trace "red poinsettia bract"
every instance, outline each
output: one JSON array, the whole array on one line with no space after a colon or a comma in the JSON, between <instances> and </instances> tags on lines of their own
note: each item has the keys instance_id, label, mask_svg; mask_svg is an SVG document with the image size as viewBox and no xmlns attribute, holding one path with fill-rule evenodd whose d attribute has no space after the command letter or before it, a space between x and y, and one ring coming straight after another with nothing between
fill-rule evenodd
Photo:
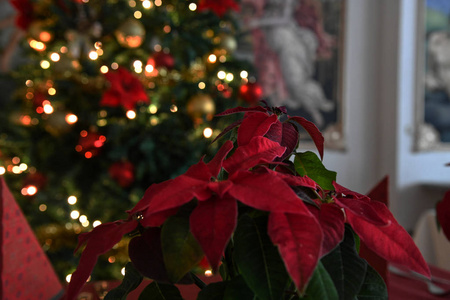
<instances>
[{"instance_id":1,"label":"red poinsettia bract","mask_svg":"<svg viewBox=\"0 0 450 300\"><path fill-rule=\"evenodd\" d=\"M240 8L238 4L233 0L224 0L220 1L214 0L200 0L198 4L198 11L210 10L214 12L217 16L221 17L230 9L232 9L238 12Z\"/></svg>"},{"instance_id":2,"label":"red poinsettia bract","mask_svg":"<svg viewBox=\"0 0 450 300\"><path fill-rule=\"evenodd\" d=\"M133 110L138 102L149 103L149 99L139 79L132 75L129 71L121 67L115 71L111 71L105 74L106 77L110 84L109 89L105 91L100 102L100 106L106 106L113 107L122 106L126 110Z\"/></svg>"}]
</instances>

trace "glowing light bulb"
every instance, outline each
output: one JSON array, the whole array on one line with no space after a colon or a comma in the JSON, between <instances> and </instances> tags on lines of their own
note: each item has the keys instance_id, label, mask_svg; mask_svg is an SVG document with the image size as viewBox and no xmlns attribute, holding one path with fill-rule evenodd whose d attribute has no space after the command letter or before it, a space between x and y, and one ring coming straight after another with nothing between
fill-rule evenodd
<instances>
[{"instance_id":1,"label":"glowing light bulb","mask_svg":"<svg viewBox=\"0 0 450 300\"><path fill-rule=\"evenodd\" d=\"M151 1L147 0L144 0L142 3L143 8L148 9L150 9L152 6L153 5Z\"/></svg>"},{"instance_id":2,"label":"glowing light bulb","mask_svg":"<svg viewBox=\"0 0 450 300\"><path fill-rule=\"evenodd\" d=\"M204 275L207 277L211 277L213 275L212 270L205 270Z\"/></svg>"},{"instance_id":3,"label":"glowing light bulb","mask_svg":"<svg viewBox=\"0 0 450 300\"><path fill-rule=\"evenodd\" d=\"M0 175L4 175L6 172L6 168L2 166L0 166Z\"/></svg>"},{"instance_id":4,"label":"glowing light bulb","mask_svg":"<svg viewBox=\"0 0 450 300\"><path fill-rule=\"evenodd\" d=\"M82 215L78 218L81 224L82 223L87 221L87 216L86 215Z\"/></svg>"},{"instance_id":5,"label":"glowing light bulb","mask_svg":"<svg viewBox=\"0 0 450 300\"><path fill-rule=\"evenodd\" d=\"M247 78L248 78L248 72L244 70L240 72L240 76L242 79Z\"/></svg>"},{"instance_id":6,"label":"glowing light bulb","mask_svg":"<svg viewBox=\"0 0 450 300\"><path fill-rule=\"evenodd\" d=\"M67 114L65 117L65 121L69 124L73 124L77 122L78 118L76 115L72 114Z\"/></svg>"},{"instance_id":7,"label":"glowing light bulb","mask_svg":"<svg viewBox=\"0 0 450 300\"><path fill-rule=\"evenodd\" d=\"M54 109L51 104L47 104L43 105L43 107L44 113L48 114L52 114L54 111Z\"/></svg>"},{"instance_id":8,"label":"glowing light bulb","mask_svg":"<svg viewBox=\"0 0 450 300\"><path fill-rule=\"evenodd\" d=\"M77 200L77 197L72 195L73 196L69 196L67 200L68 204L72 205L76 204Z\"/></svg>"},{"instance_id":9,"label":"glowing light bulb","mask_svg":"<svg viewBox=\"0 0 450 300\"><path fill-rule=\"evenodd\" d=\"M199 82L198 85L199 89L205 89L206 88L206 84L203 82Z\"/></svg>"},{"instance_id":10,"label":"glowing light bulb","mask_svg":"<svg viewBox=\"0 0 450 300\"><path fill-rule=\"evenodd\" d=\"M134 13L134 17L137 19L141 19L142 17L142 12L138 11L135 11Z\"/></svg>"},{"instance_id":11,"label":"glowing light bulb","mask_svg":"<svg viewBox=\"0 0 450 300\"><path fill-rule=\"evenodd\" d=\"M102 67L101 65L100 71L101 73L106 74L109 70L109 68L107 66L103 65Z\"/></svg>"},{"instance_id":12,"label":"glowing light bulb","mask_svg":"<svg viewBox=\"0 0 450 300\"><path fill-rule=\"evenodd\" d=\"M97 226L101 225L101 221L97 220L96 219L93 223L93 227L97 227Z\"/></svg>"},{"instance_id":13,"label":"glowing light bulb","mask_svg":"<svg viewBox=\"0 0 450 300\"><path fill-rule=\"evenodd\" d=\"M126 113L127 118L131 119L135 119L136 117L136 112L132 110L128 110Z\"/></svg>"},{"instance_id":14,"label":"glowing light bulb","mask_svg":"<svg viewBox=\"0 0 450 300\"><path fill-rule=\"evenodd\" d=\"M230 82L234 79L234 75L231 73L227 73L229 74L226 74L225 81L226 79L229 83Z\"/></svg>"},{"instance_id":15,"label":"glowing light bulb","mask_svg":"<svg viewBox=\"0 0 450 300\"><path fill-rule=\"evenodd\" d=\"M220 71L217 73L217 77L222 80L226 78L226 72L222 71Z\"/></svg>"},{"instance_id":16,"label":"glowing light bulb","mask_svg":"<svg viewBox=\"0 0 450 300\"><path fill-rule=\"evenodd\" d=\"M43 204L42 203L39 207L39 211L43 212L47 210L47 205Z\"/></svg>"},{"instance_id":17,"label":"glowing light bulb","mask_svg":"<svg viewBox=\"0 0 450 300\"><path fill-rule=\"evenodd\" d=\"M69 283L70 283L72 275L73 274L68 274L65 278L66 282Z\"/></svg>"},{"instance_id":18,"label":"glowing light bulb","mask_svg":"<svg viewBox=\"0 0 450 300\"><path fill-rule=\"evenodd\" d=\"M215 63L217 60L217 56L214 54L210 54L208 57L208 61L211 63Z\"/></svg>"},{"instance_id":19,"label":"glowing light bulb","mask_svg":"<svg viewBox=\"0 0 450 300\"><path fill-rule=\"evenodd\" d=\"M212 136L213 132L214 131L210 128L208 127L203 130L203 134L205 138L210 138Z\"/></svg>"},{"instance_id":20,"label":"glowing light bulb","mask_svg":"<svg viewBox=\"0 0 450 300\"><path fill-rule=\"evenodd\" d=\"M57 53L55 52L50 55L50 59L55 62L59 61L60 59L60 55Z\"/></svg>"},{"instance_id":21,"label":"glowing light bulb","mask_svg":"<svg viewBox=\"0 0 450 300\"><path fill-rule=\"evenodd\" d=\"M118 63L114 62L111 64L111 68L114 70L117 70L119 66Z\"/></svg>"},{"instance_id":22,"label":"glowing light bulb","mask_svg":"<svg viewBox=\"0 0 450 300\"><path fill-rule=\"evenodd\" d=\"M121 270L121 273L124 277L125 275L125 268L124 266Z\"/></svg>"},{"instance_id":23,"label":"glowing light bulb","mask_svg":"<svg viewBox=\"0 0 450 300\"><path fill-rule=\"evenodd\" d=\"M170 110L173 114L174 113L178 111L178 107L174 104L172 104L170 108Z\"/></svg>"},{"instance_id":24,"label":"glowing light bulb","mask_svg":"<svg viewBox=\"0 0 450 300\"><path fill-rule=\"evenodd\" d=\"M46 60L42 60L40 63L41 68L44 69L48 69L50 66L50 62Z\"/></svg>"},{"instance_id":25,"label":"glowing light bulb","mask_svg":"<svg viewBox=\"0 0 450 300\"><path fill-rule=\"evenodd\" d=\"M95 51L90 51L88 55L91 60L95 60L98 59L98 53Z\"/></svg>"},{"instance_id":26,"label":"glowing light bulb","mask_svg":"<svg viewBox=\"0 0 450 300\"><path fill-rule=\"evenodd\" d=\"M79 218L80 214L79 211L75 210L74 210L70 213L70 217L75 220Z\"/></svg>"},{"instance_id":27,"label":"glowing light bulb","mask_svg":"<svg viewBox=\"0 0 450 300\"><path fill-rule=\"evenodd\" d=\"M197 9L197 5L194 3L190 3L189 6L189 10L194 11Z\"/></svg>"}]
</instances>

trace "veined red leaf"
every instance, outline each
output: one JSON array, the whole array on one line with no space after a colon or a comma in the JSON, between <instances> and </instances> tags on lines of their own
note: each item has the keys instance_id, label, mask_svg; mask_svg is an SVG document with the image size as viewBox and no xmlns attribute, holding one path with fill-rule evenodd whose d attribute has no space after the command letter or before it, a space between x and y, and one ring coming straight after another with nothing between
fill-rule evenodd
<instances>
[{"instance_id":1,"label":"veined red leaf","mask_svg":"<svg viewBox=\"0 0 450 300\"><path fill-rule=\"evenodd\" d=\"M268 139L260 136L256 136L246 145L237 148L231 157L230 157L223 162L223 166L231 175L239 170L247 170L259 164L264 163L269 163L273 161L276 157L280 157L285 151L285 147L280 146L279 144Z\"/></svg>"},{"instance_id":2,"label":"veined red leaf","mask_svg":"<svg viewBox=\"0 0 450 300\"><path fill-rule=\"evenodd\" d=\"M233 187L227 192L232 196L247 205L265 211L280 212L301 213L308 210L303 202L282 179L275 174L277 172L269 173L255 173L248 171L242 171L231 176L229 180L233 182Z\"/></svg>"},{"instance_id":3,"label":"veined red leaf","mask_svg":"<svg viewBox=\"0 0 450 300\"><path fill-rule=\"evenodd\" d=\"M342 240L344 236L345 228L345 217L343 211L336 204L330 203L323 203L319 208L312 206L307 206L319 222L322 229L324 235L320 257L322 257L332 251Z\"/></svg>"},{"instance_id":4,"label":"veined red leaf","mask_svg":"<svg viewBox=\"0 0 450 300\"><path fill-rule=\"evenodd\" d=\"M264 136L269 130L274 123L279 122L278 117L274 114L269 116L268 114L259 112L247 114L246 118L244 118L238 130L238 145L241 146L247 145L253 137L258 136Z\"/></svg>"},{"instance_id":5,"label":"veined red leaf","mask_svg":"<svg viewBox=\"0 0 450 300\"><path fill-rule=\"evenodd\" d=\"M282 157L281 160L283 160L289 156L296 148L298 144L299 140L299 134L296 127L291 123L287 122L283 122L285 123L282 123L282 136L281 145L286 147L286 151Z\"/></svg>"},{"instance_id":6,"label":"veined red leaf","mask_svg":"<svg viewBox=\"0 0 450 300\"><path fill-rule=\"evenodd\" d=\"M195 237L202 248L214 272L216 272L225 247L229 240L236 226L237 218L237 204L235 199L231 197L226 197L222 198L215 196L207 201L199 202L197 206L191 214L190 219L190 228L193 235Z\"/></svg>"},{"instance_id":7,"label":"veined red leaf","mask_svg":"<svg viewBox=\"0 0 450 300\"><path fill-rule=\"evenodd\" d=\"M322 247L323 235L321 228L314 216L309 211L305 211L299 214L277 213L271 213L269 217L268 233L273 243L278 245L280 253L283 259L288 272L296 285L299 291L303 294L318 262Z\"/></svg>"},{"instance_id":8,"label":"veined red leaf","mask_svg":"<svg viewBox=\"0 0 450 300\"><path fill-rule=\"evenodd\" d=\"M324 138L320 131L315 124L302 117L297 117L299 116L289 117L290 122L291 120L295 122L305 129L307 132L311 137L320 155L321 159L323 159L324 145Z\"/></svg>"},{"instance_id":9,"label":"veined red leaf","mask_svg":"<svg viewBox=\"0 0 450 300\"><path fill-rule=\"evenodd\" d=\"M297 176L284 173L277 172L278 176L284 180L289 186L301 186L310 188L315 190L318 186L316 182L307 176Z\"/></svg>"},{"instance_id":10,"label":"veined red leaf","mask_svg":"<svg viewBox=\"0 0 450 300\"><path fill-rule=\"evenodd\" d=\"M257 106L248 108L239 106L238 107L232 108L224 111L218 114L215 115L218 116L223 116L232 114L236 113L245 112L267 112L267 109L261 106Z\"/></svg>"},{"instance_id":11,"label":"veined red leaf","mask_svg":"<svg viewBox=\"0 0 450 300\"><path fill-rule=\"evenodd\" d=\"M99 255L103 254L109 250L122 239L123 235L127 234L136 228L138 224L136 220L131 219L127 220L124 220L101 224L88 233L81 234L79 237L79 243L76 250L86 242L86 246L82 253L77 270L72 275L71 280L67 289L66 298L68 300L75 299L79 292L91 273L97 261Z\"/></svg>"},{"instance_id":12,"label":"veined red leaf","mask_svg":"<svg viewBox=\"0 0 450 300\"><path fill-rule=\"evenodd\" d=\"M223 161L228 154L232 149L233 148L233 144L232 142L228 140L229 141L225 142L216 154L212 160L207 163L207 166L212 176L217 177L222 167L222 165Z\"/></svg>"},{"instance_id":13,"label":"veined red leaf","mask_svg":"<svg viewBox=\"0 0 450 300\"><path fill-rule=\"evenodd\" d=\"M377 213L375 201L366 202L359 199L346 198L342 198L336 197L335 201L340 207L344 208L347 215L351 213L377 226L384 226L389 225L389 221L384 218Z\"/></svg>"},{"instance_id":14,"label":"veined red leaf","mask_svg":"<svg viewBox=\"0 0 450 300\"><path fill-rule=\"evenodd\" d=\"M450 240L450 191L447 191L442 201L439 202L436 207L436 213L437 219L444 233L448 240Z\"/></svg>"},{"instance_id":15,"label":"veined red leaf","mask_svg":"<svg viewBox=\"0 0 450 300\"><path fill-rule=\"evenodd\" d=\"M277 122L272 123L269 129L265 135L265 137L266 137L271 140L280 144L280 146L282 142L283 129L283 125L284 123L279 122L277 118ZM282 145L282 146L286 146L284 145Z\"/></svg>"},{"instance_id":16,"label":"veined red leaf","mask_svg":"<svg viewBox=\"0 0 450 300\"><path fill-rule=\"evenodd\" d=\"M390 215L390 225L379 227L351 213L347 214L347 221L360 238L370 249L389 262L404 266L411 270L426 276L430 279L430 272L428 266L410 235L395 219L383 203L374 201L373 205L376 210L381 212L383 216Z\"/></svg>"}]
</instances>

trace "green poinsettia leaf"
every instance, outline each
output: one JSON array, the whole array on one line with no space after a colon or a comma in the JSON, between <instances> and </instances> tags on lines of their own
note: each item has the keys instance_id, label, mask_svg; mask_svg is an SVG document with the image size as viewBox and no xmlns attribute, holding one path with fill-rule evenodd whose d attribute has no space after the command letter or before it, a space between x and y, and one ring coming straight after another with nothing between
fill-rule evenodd
<instances>
[{"instance_id":1,"label":"green poinsettia leaf","mask_svg":"<svg viewBox=\"0 0 450 300\"><path fill-rule=\"evenodd\" d=\"M187 273L200 262L204 255L200 246L191 233L189 229L189 220L187 217L173 216L164 223L161 233L161 239L164 261L169 278L173 283L177 282Z\"/></svg>"},{"instance_id":2,"label":"green poinsettia leaf","mask_svg":"<svg viewBox=\"0 0 450 300\"><path fill-rule=\"evenodd\" d=\"M180 292L176 286L171 284L158 283L154 281L146 286L139 296L138 300L183 300L182 296L181 296Z\"/></svg>"},{"instance_id":3,"label":"green poinsettia leaf","mask_svg":"<svg viewBox=\"0 0 450 300\"><path fill-rule=\"evenodd\" d=\"M321 262L319 262L315 270L306 290L306 299L313 300L339 300L339 296L332 279L325 268Z\"/></svg>"},{"instance_id":4,"label":"green poinsettia leaf","mask_svg":"<svg viewBox=\"0 0 450 300\"><path fill-rule=\"evenodd\" d=\"M382 277L378 274L376 270L369 265L368 264L363 284L362 285L357 297L358 300L371 300L375 299L380 300L388 300L388 294L387 287Z\"/></svg>"},{"instance_id":5,"label":"green poinsettia leaf","mask_svg":"<svg viewBox=\"0 0 450 300\"><path fill-rule=\"evenodd\" d=\"M360 258L355 248L355 243L352 230L348 227L346 227L344 238L343 240L335 250L323 257L321 261L323 265L332 279L339 295L339 299L355 299L362 287L368 264L364 259Z\"/></svg>"},{"instance_id":6,"label":"green poinsettia leaf","mask_svg":"<svg viewBox=\"0 0 450 300\"><path fill-rule=\"evenodd\" d=\"M326 169L317 155L310 151L302 153L296 153L294 161L295 168L297 172L300 176L307 176L312 179L325 190L334 190L333 181L336 181L336 177L337 173Z\"/></svg>"},{"instance_id":7,"label":"green poinsettia leaf","mask_svg":"<svg viewBox=\"0 0 450 300\"><path fill-rule=\"evenodd\" d=\"M217 283L212 283L208 285L200 291L198 295L197 300L223 300L224 294L227 286L227 282L215 282Z\"/></svg>"},{"instance_id":8,"label":"green poinsettia leaf","mask_svg":"<svg viewBox=\"0 0 450 300\"><path fill-rule=\"evenodd\" d=\"M143 276L139 272L133 265L130 261L125 267L125 275L120 285L108 292L104 299L107 300L126 300L128 294L139 286L143 279Z\"/></svg>"},{"instance_id":9,"label":"green poinsettia leaf","mask_svg":"<svg viewBox=\"0 0 450 300\"><path fill-rule=\"evenodd\" d=\"M289 278L283 262L279 254L277 247L273 245L267 233L267 217L262 217L252 218L247 215L243 215L238 222L234 237L234 259L246 283L259 299L266 300L281 299Z\"/></svg>"}]
</instances>

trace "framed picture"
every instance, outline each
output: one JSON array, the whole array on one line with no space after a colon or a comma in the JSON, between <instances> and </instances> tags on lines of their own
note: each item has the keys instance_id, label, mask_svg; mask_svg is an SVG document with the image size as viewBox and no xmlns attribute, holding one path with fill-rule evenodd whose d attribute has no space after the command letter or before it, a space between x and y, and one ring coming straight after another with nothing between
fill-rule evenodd
<instances>
[{"instance_id":1,"label":"framed picture","mask_svg":"<svg viewBox=\"0 0 450 300\"><path fill-rule=\"evenodd\" d=\"M415 148L416 151L440 150L450 150L450 1L446 0L420 0L418 9L417 48L417 83Z\"/></svg>"},{"instance_id":2,"label":"framed picture","mask_svg":"<svg viewBox=\"0 0 450 300\"><path fill-rule=\"evenodd\" d=\"M342 84L344 13L344 0L242 0L238 19L241 24L242 31L238 36L238 54L251 61L256 67L256 80L263 90L263 98L272 106L286 106L290 114L302 116L315 123L325 135L326 147L341 150L345 148L343 128L343 113L344 105L342 97Z\"/></svg>"}]
</instances>

